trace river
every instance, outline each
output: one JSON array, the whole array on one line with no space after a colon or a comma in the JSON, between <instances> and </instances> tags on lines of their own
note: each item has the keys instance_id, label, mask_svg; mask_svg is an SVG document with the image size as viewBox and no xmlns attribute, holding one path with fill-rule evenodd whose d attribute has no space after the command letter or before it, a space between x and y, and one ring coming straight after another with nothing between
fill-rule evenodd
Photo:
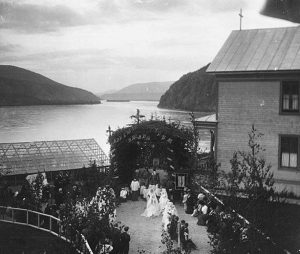
<instances>
[{"instance_id":1,"label":"river","mask_svg":"<svg viewBox=\"0 0 300 254\"><path fill-rule=\"evenodd\" d=\"M158 101L108 102L104 101L102 104L94 105L79 105L55 106L51 105L35 106L0 107L0 143L19 142L46 140L60 140L73 139L94 138L107 155L109 150L109 145L107 142L108 135L106 131L110 125L113 131L119 127L123 127L133 122L130 116L136 114L136 109L140 109L140 113L146 116L146 119L150 119L151 114L156 118L162 119L164 115L166 120L188 122L189 118L188 112L184 111L161 109L157 108ZM209 137L208 133L204 133L201 142L203 149L209 148ZM197 117L207 115L204 113L197 113Z\"/></svg>"}]
</instances>

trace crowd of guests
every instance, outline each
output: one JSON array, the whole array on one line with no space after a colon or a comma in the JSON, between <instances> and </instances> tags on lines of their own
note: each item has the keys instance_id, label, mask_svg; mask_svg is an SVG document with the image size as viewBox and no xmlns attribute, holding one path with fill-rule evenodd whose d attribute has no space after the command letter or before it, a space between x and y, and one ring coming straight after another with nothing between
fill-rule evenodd
<instances>
[{"instance_id":1,"label":"crowd of guests","mask_svg":"<svg viewBox=\"0 0 300 254\"><path fill-rule=\"evenodd\" d=\"M224 209L223 205L208 198L204 193L199 193L195 198L195 196L190 189L186 188L185 188L182 202L184 206L184 210L186 214L191 214L192 217L196 217L197 218L197 222L196 224L200 226L209 226L213 224L214 222L215 214L220 214Z\"/></svg>"}]
</instances>

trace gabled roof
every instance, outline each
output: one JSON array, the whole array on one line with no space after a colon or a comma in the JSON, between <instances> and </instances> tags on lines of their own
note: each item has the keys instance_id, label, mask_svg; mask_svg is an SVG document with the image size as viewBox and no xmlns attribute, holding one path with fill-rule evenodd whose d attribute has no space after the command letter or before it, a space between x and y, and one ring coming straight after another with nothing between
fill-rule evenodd
<instances>
[{"instance_id":1,"label":"gabled roof","mask_svg":"<svg viewBox=\"0 0 300 254\"><path fill-rule=\"evenodd\" d=\"M94 139L82 139L80 140L67 140L45 141L14 143L0 143L0 170L9 175L26 174L30 174L47 171L55 171L75 169L79 169L84 166L88 166L90 162L96 161L96 164L105 166L110 164L108 158L98 144Z\"/></svg>"},{"instance_id":2,"label":"gabled roof","mask_svg":"<svg viewBox=\"0 0 300 254\"><path fill-rule=\"evenodd\" d=\"M232 72L255 72L278 71L300 70L300 26L295 27L275 28L265 29L241 30L232 31L230 35L208 68L207 72L225 73Z\"/></svg>"}]
</instances>

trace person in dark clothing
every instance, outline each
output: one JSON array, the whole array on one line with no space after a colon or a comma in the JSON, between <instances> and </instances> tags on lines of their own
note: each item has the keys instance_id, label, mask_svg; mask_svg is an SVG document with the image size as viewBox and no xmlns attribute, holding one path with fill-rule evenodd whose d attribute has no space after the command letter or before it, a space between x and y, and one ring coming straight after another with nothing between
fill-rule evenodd
<instances>
[{"instance_id":1,"label":"person in dark clothing","mask_svg":"<svg viewBox=\"0 0 300 254\"><path fill-rule=\"evenodd\" d=\"M184 245L185 239L185 234L184 236L185 230L185 220L181 220L180 226L180 230L179 234L180 238L180 244L183 248Z\"/></svg>"},{"instance_id":2,"label":"person in dark clothing","mask_svg":"<svg viewBox=\"0 0 300 254\"><path fill-rule=\"evenodd\" d=\"M192 250L196 250L197 248L193 241L189 238L189 234L188 223L185 223L183 231L184 236L184 240L182 245L183 249L185 252L187 254L191 253Z\"/></svg>"},{"instance_id":3,"label":"person in dark clothing","mask_svg":"<svg viewBox=\"0 0 300 254\"><path fill-rule=\"evenodd\" d=\"M64 198L63 189L61 188L59 188L57 193L55 193L55 200L56 204L58 207L64 202Z\"/></svg>"},{"instance_id":4,"label":"person in dark clothing","mask_svg":"<svg viewBox=\"0 0 300 254\"><path fill-rule=\"evenodd\" d=\"M120 240L120 252L118 253L123 254L127 254L129 253L129 249L130 235L128 233L129 227L125 227L124 230L125 231L121 233Z\"/></svg>"},{"instance_id":5,"label":"person in dark clothing","mask_svg":"<svg viewBox=\"0 0 300 254\"><path fill-rule=\"evenodd\" d=\"M186 203L186 214L192 214L193 212L194 203L194 199L192 195L190 189L188 192Z\"/></svg>"},{"instance_id":6,"label":"person in dark clothing","mask_svg":"<svg viewBox=\"0 0 300 254\"><path fill-rule=\"evenodd\" d=\"M118 224L115 224L112 233L112 242L113 252L112 250L111 254L119 254L120 252L121 236L121 231L118 226Z\"/></svg>"},{"instance_id":7,"label":"person in dark clothing","mask_svg":"<svg viewBox=\"0 0 300 254\"><path fill-rule=\"evenodd\" d=\"M155 185L160 184L160 178L158 173L157 173L155 168L154 167L153 172L150 177L150 181L149 184L151 185Z\"/></svg>"},{"instance_id":8,"label":"person in dark clothing","mask_svg":"<svg viewBox=\"0 0 300 254\"><path fill-rule=\"evenodd\" d=\"M177 242L178 242L178 223L179 217L174 215L172 215L171 220L169 232L171 240L173 240Z\"/></svg>"},{"instance_id":9,"label":"person in dark clothing","mask_svg":"<svg viewBox=\"0 0 300 254\"><path fill-rule=\"evenodd\" d=\"M173 194L174 194L175 184L173 180L172 179L168 179L166 183L166 189L168 196L169 200L174 203L174 199Z\"/></svg>"}]
</instances>

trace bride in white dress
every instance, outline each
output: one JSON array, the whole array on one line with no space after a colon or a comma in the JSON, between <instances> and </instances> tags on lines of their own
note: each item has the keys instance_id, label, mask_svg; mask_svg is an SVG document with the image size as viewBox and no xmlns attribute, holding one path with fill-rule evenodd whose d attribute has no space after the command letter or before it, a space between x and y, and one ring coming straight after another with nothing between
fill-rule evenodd
<instances>
[{"instance_id":1,"label":"bride in white dress","mask_svg":"<svg viewBox=\"0 0 300 254\"><path fill-rule=\"evenodd\" d=\"M155 216L159 216L160 214L160 210L158 201L156 196L155 191L153 188L150 188L148 192L147 199L147 205L145 210L141 215L141 216L150 217Z\"/></svg>"}]
</instances>

